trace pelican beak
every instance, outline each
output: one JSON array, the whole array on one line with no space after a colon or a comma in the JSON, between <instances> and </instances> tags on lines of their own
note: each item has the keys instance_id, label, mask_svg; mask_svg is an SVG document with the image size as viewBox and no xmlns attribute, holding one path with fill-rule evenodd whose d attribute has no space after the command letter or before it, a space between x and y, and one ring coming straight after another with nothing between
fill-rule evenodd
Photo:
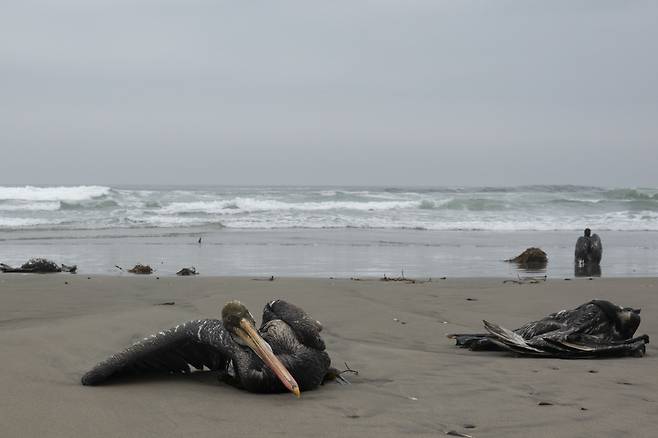
<instances>
[{"instance_id":1,"label":"pelican beak","mask_svg":"<svg viewBox=\"0 0 658 438\"><path fill-rule=\"evenodd\" d=\"M274 354L270 346L258 333L250 322L243 317L240 321L240 327L236 327L236 333L258 356L275 374L287 389L293 393L296 397L300 398L300 392L298 384L290 373L281 362Z\"/></svg>"}]
</instances>

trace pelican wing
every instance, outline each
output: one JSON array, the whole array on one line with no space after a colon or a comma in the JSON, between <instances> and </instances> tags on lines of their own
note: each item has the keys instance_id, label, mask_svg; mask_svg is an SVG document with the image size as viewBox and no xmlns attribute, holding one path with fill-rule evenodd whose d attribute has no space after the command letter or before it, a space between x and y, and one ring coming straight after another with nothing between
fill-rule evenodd
<instances>
[{"instance_id":1,"label":"pelican wing","mask_svg":"<svg viewBox=\"0 0 658 438\"><path fill-rule=\"evenodd\" d=\"M526 340L516 333L498 325L484 321L484 325L490 335L489 340L501 347L522 356L531 356L563 358L589 358L611 356L642 356L645 352L645 344L649 342L648 337L644 336L632 339L626 342L612 343L603 342L595 336L581 335L579 341L571 341L565 336L560 337L554 336L539 336Z\"/></svg>"},{"instance_id":2,"label":"pelican wing","mask_svg":"<svg viewBox=\"0 0 658 438\"><path fill-rule=\"evenodd\" d=\"M205 367L212 370L220 369L225 366L229 352L225 341L229 334L224 328L220 320L194 320L150 336L139 341L122 351L111 356L97 365L85 374L81 380L84 385L97 385L117 376L152 372L173 373L191 373L191 367L201 370Z\"/></svg>"},{"instance_id":3,"label":"pelican wing","mask_svg":"<svg viewBox=\"0 0 658 438\"><path fill-rule=\"evenodd\" d=\"M601 260L602 256L602 244L600 238L597 234L593 234L591 240L591 261L598 264Z\"/></svg>"},{"instance_id":4,"label":"pelican wing","mask_svg":"<svg viewBox=\"0 0 658 438\"><path fill-rule=\"evenodd\" d=\"M553 356L567 358L588 358L614 356L644 356L646 348L645 346L649 341L648 336L645 335L622 342L603 342L595 337L584 337L577 341L572 341L561 339L543 339L547 344L552 346L560 352Z\"/></svg>"},{"instance_id":5,"label":"pelican wing","mask_svg":"<svg viewBox=\"0 0 658 438\"><path fill-rule=\"evenodd\" d=\"M577 240L575 247L575 258L578 260L586 260L589 248L589 239L584 236L580 236Z\"/></svg>"},{"instance_id":6,"label":"pelican wing","mask_svg":"<svg viewBox=\"0 0 658 438\"><path fill-rule=\"evenodd\" d=\"M516 333L510 330L485 320L483 322L486 330L488 331L491 336L490 340L503 347L518 353L541 354L544 352L527 343L525 339Z\"/></svg>"},{"instance_id":7,"label":"pelican wing","mask_svg":"<svg viewBox=\"0 0 658 438\"><path fill-rule=\"evenodd\" d=\"M280 299L267 303L263 311L262 325L264 326L270 321L278 319L286 323L293 331L298 340L303 344L309 347L317 350L324 351L326 347L324 342L320 335L322 328L321 323L308 315L304 310L297 306Z\"/></svg>"}]
</instances>

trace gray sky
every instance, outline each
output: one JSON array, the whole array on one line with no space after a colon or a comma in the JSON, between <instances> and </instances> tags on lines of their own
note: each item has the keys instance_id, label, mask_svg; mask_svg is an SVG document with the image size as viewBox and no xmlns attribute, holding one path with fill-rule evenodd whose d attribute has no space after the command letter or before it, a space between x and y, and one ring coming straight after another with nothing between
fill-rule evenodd
<instances>
[{"instance_id":1,"label":"gray sky","mask_svg":"<svg viewBox=\"0 0 658 438\"><path fill-rule=\"evenodd\" d=\"M0 16L0 184L348 184L419 185L501 185L561 183L658 187L658 1L418 1L408 0L350 1L84 0L2 2Z\"/></svg>"}]
</instances>

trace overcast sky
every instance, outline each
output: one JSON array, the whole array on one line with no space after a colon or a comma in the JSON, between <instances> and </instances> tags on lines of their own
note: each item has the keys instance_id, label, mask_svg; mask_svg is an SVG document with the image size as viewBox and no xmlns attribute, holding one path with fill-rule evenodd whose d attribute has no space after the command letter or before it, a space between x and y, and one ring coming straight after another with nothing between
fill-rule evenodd
<instances>
[{"instance_id":1,"label":"overcast sky","mask_svg":"<svg viewBox=\"0 0 658 438\"><path fill-rule=\"evenodd\" d=\"M45 1L19 0L0 4L0 184L302 184L451 185L588 184L612 186L658 186L658 1L429 1L397 0L362 1L72 0Z\"/></svg>"}]
</instances>

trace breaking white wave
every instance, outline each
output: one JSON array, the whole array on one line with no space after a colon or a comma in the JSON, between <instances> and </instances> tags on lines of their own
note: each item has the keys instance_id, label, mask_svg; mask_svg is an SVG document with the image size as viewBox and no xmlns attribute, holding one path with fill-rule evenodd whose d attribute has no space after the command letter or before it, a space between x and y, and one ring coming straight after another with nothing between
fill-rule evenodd
<instances>
[{"instance_id":1,"label":"breaking white wave","mask_svg":"<svg viewBox=\"0 0 658 438\"><path fill-rule=\"evenodd\" d=\"M0 217L0 229L7 229L22 228L40 226L50 226L59 224L59 222L57 221L35 218L7 217Z\"/></svg>"},{"instance_id":2,"label":"breaking white wave","mask_svg":"<svg viewBox=\"0 0 658 438\"><path fill-rule=\"evenodd\" d=\"M586 226L600 230L658 230L658 189L612 189L570 186L541 186L494 188L368 188L249 187L147 188L113 188L101 186L47 187L0 187L0 229L68 229L197 227L202 226L257 229L296 228L363 228L453 230L578 230Z\"/></svg>"},{"instance_id":3,"label":"breaking white wave","mask_svg":"<svg viewBox=\"0 0 658 438\"><path fill-rule=\"evenodd\" d=\"M60 202L47 201L43 202L10 201L6 202L0 202L0 211L54 211L60 209Z\"/></svg>"},{"instance_id":4,"label":"breaking white wave","mask_svg":"<svg viewBox=\"0 0 658 438\"><path fill-rule=\"evenodd\" d=\"M74 186L42 187L29 186L19 187L12 187L0 186L0 201L81 201L101 197L109 194L111 189L109 187L97 186Z\"/></svg>"},{"instance_id":5,"label":"breaking white wave","mask_svg":"<svg viewBox=\"0 0 658 438\"><path fill-rule=\"evenodd\" d=\"M255 212L272 212L289 210L308 211L349 210L362 211L377 211L406 208L412 208L419 205L417 201L388 201L376 202L370 201L360 202L338 201L312 202L283 202L278 200L246 198L234 198L229 200L218 201L174 202L159 211L164 214L191 213L197 212L219 214L231 214Z\"/></svg>"}]
</instances>

